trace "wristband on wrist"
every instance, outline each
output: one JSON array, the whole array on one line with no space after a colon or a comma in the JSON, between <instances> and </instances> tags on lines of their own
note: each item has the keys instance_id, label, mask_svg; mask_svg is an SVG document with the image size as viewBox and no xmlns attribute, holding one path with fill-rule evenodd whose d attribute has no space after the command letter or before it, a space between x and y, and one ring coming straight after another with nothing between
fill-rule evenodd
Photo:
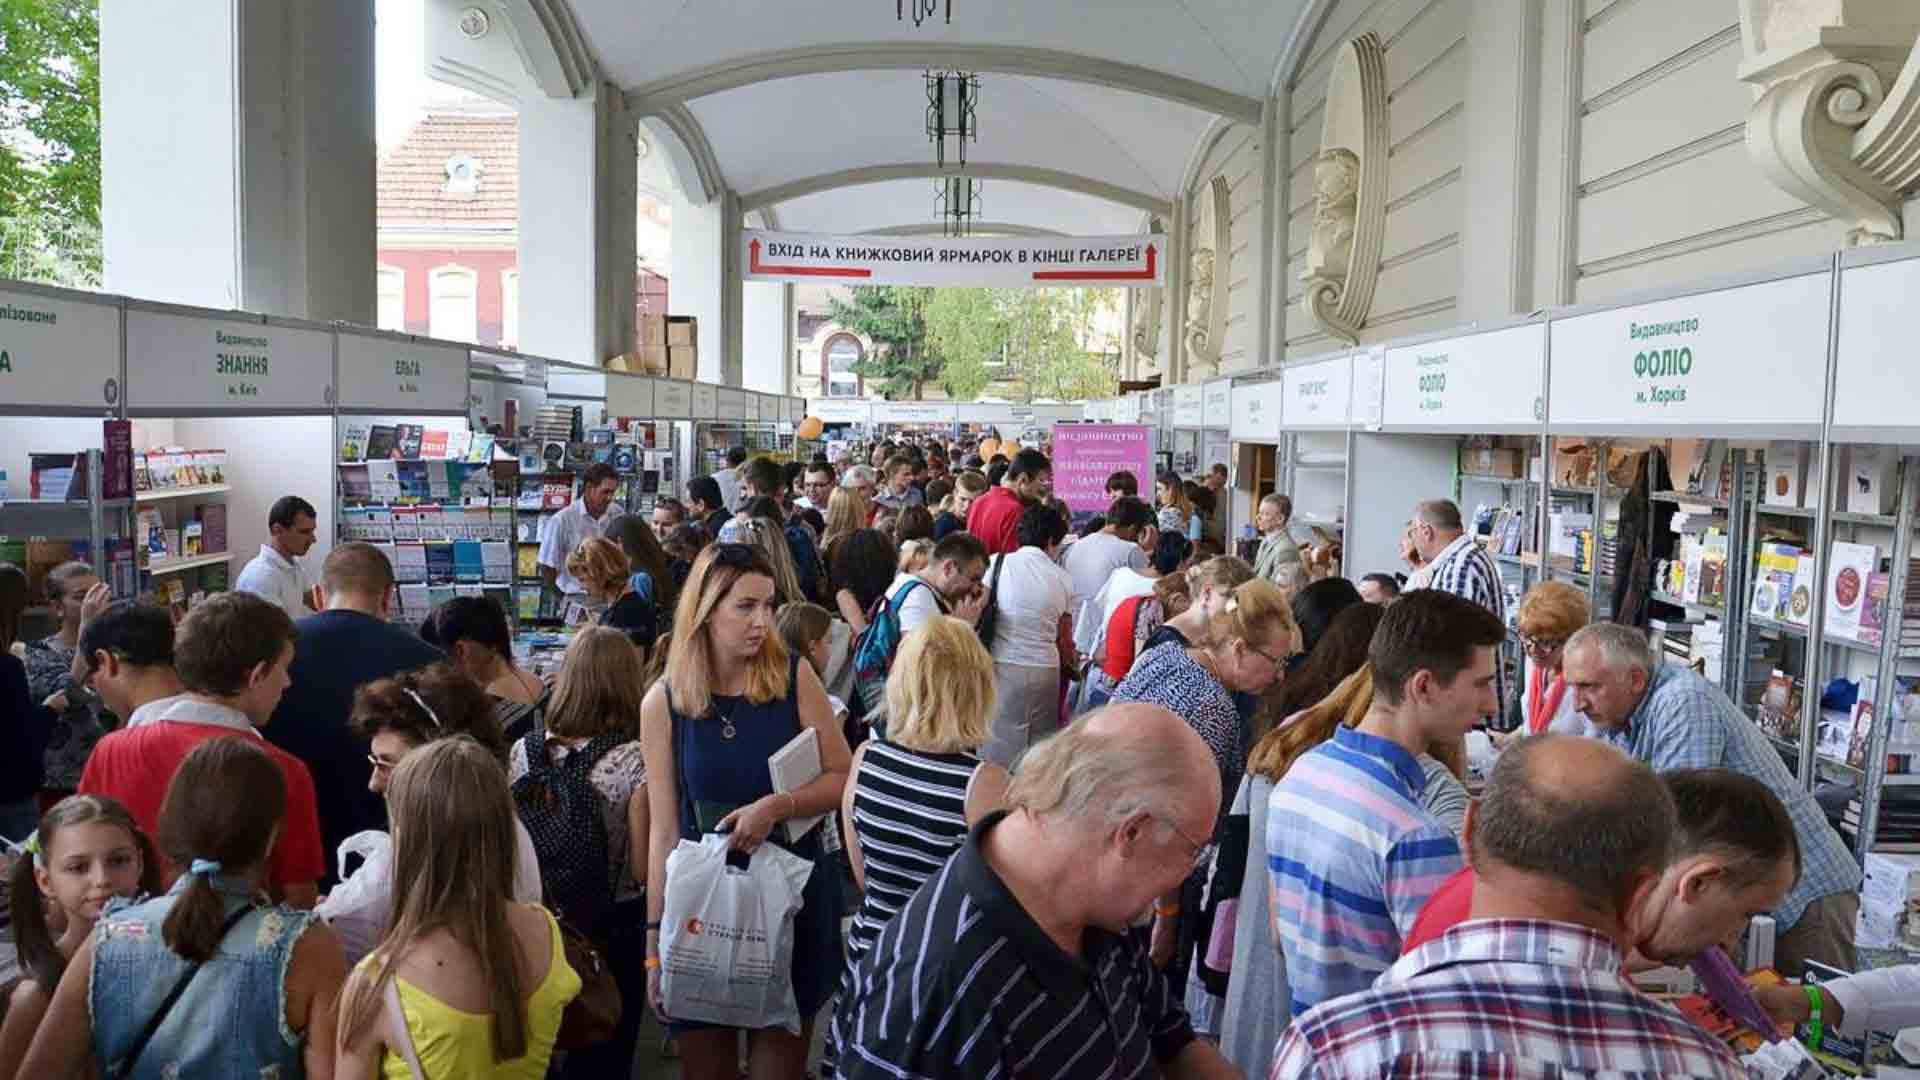
<instances>
[{"instance_id":1,"label":"wristband on wrist","mask_svg":"<svg viewBox=\"0 0 1920 1080\"><path fill-rule=\"evenodd\" d=\"M1807 1041L1810 1048L1816 1050L1820 1048L1824 1036L1822 1019L1823 1009L1823 997L1822 992L1817 985L1807 984L1802 987L1809 1001L1809 1018L1807 1024L1808 1032Z\"/></svg>"},{"instance_id":2,"label":"wristband on wrist","mask_svg":"<svg viewBox=\"0 0 1920 1080\"><path fill-rule=\"evenodd\" d=\"M644 969L650 971L659 969L661 962L659 956L646 956L643 962Z\"/></svg>"},{"instance_id":3,"label":"wristband on wrist","mask_svg":"<svg viewBox=\"0 0 1920 1080\"><path fill-rule=\"evenodd\" d=\"M644 929L648 932L657 932L661 930L662 926L661 921L655 920L650 920L645 923Z\"/></svg>"},{"instance_id":4,"label":"wristband on wrist","mask_svg":"<svg viewBox=\"0 0 1920 1080\"><path fill-rule=\"evenodd\" d=\"M1181 911L1181 906L1177 903L1163 906L1156 906L1154 910L1157 917L1170 919L1177 917Z\"/></svg>"}]
</instances>

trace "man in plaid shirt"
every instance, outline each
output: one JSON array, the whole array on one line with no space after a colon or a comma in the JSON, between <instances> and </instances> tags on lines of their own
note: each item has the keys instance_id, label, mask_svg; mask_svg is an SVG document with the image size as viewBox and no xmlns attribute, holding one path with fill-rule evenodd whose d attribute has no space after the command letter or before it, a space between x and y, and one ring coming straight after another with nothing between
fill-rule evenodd
<instances>
[{"instance_id":1,"label":"man in plaid shirt","mask_svg":"<svg viewBox=\"0 0 1920 1080\"><path fill-rule=\"evenodd\" d=\"M1457 595L1487 609L1506 627L1505 589L1497 567L1485 548L1465 531L1460 508L1450 500L1438 499L1418 503L1408 527L1407 538L1421 558L1425 587ZM1496 662L1495 696L1501 710L1509 707L1504 665Z\"/></svg>"},{"instance_id":2,"label":"man in plaid shirt","mask_svg":"<svg viewBox=\"0 0 1920 1080\"><path fill-rule=\"evenodd\" d=\"M1744 1080L1745 1071L1731 1051L1676 1011L1640 993L1620 973L1636 925L1646 925L1647 904L1666 865L1675 829L1675 803L1651 770L1601 742L1571 736L1543 735L1509 748L1497 761L1470 842L1477 877L1470 920L1400 959L1371 989L1327 1002L1302 1015L1280 1043L1270 1080L1357 1080L1388 1075L1433 1080L1606 1075L1668 1080Z\"/></svg>"}]
</instances>

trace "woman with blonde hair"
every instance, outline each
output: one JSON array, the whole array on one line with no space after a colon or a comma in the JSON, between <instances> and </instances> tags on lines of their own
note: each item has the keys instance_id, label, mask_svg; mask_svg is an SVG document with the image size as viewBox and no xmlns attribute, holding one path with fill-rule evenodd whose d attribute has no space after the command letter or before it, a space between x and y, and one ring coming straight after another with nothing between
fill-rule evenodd
<instances>
[{"instance_id":1,"label":"woman with blonde hair","mask_svg":"<svg viewBox=\"0 0 1920 1080\"><path fill-rule=\"evenodd\" d=\"M573 784L588 787L601 820L606 878L582 878L568 872L579 864L581 848L595 838L558 831L533 811L522 811L538 857L544 892L555 911L594 943L613 970L627 1001L640 1001L648 906L644 895L651 840L647 762L638 741L643 689L641 655L625 634L605 626L580 629L567 649L543 722L509 748L506 779L523 804L540 801L540 789ZM641 1017L637 1008L625 1010L613 1039L568 1053L565 1076L603 1076L630 1063Z\"/></svg>"},{"instance_id":2,"label":"woman with blonde hair","mask_svg":"<svg viewBox=\"0 0 1920 1080\"><path fill-rule=\"evenodd\" d=\"M828 500L825 510L826 526L822 536L822 553L827 566L832 566L839 542L854 532L868 527L871 516L871 508L867 499L857 491L843 486L835 488Z\"/></svg>"},{"instance_id":3,"label":"woman with blonde hair","mask_svg":"<svg viewBox=\"0 0 1920 1080\"><path fill-rule=\"evenodd\" d=\"M738 541L754 548L772 570L776 586L776 609L784 604L808 601L787 541L782 531L764 518L750 518L741 525Z\"/></svg>"},{"instance_id":4,"label":"woman with blonde hair","mask_svg":"<svg viewBox=\"0 0 1920 1080\"><path fill-rule=\"evenodd\" d=\"M838 895L831 861L823 858L819 828L792 842L777 827L784 820L824 814L840 806L851 754L816 673L787 650L775 630L776 573L757 546L717 543L697 559L679 601L665 676L647 692L642 709L642 743L647 770L652 829L647 875L648 931L645 962L649 999L674 1033L688 1080L733 1080L738 1074L737 1029L671 1020L660 1002L658 927L668 888L667 855L680 839L697 840L704 832L726 832L732 849L749 855L768 840L814 862L794 925L791 976L795 1002L805 1021L798 1036L777 1028L750 1032L753 1077L801 1077L805 1070L811 1020L832 995L842 963ZM804 730L815 733L823 772L794 792L774 792L767 759Z\"/></svg>"},{"instance_id":5,"label":"woman with blonde hair","mask_svg":"<svg viewBox=\"0 0 1920 1080\"><path fill-rule=\"evenodd\" d=\"M657 627L654 605L634 588L632 564L619 544L602 537L591 537L580 544L566 558L567 573L579 581L590 598L603 606L597 624L619 630L644 651L652 641Z\"/></svg>"},{"instance_id":6,"label":"woman with blonde hair","mask_svg":"<svg viewBox=\"0 0 1920 1080\"><path fill-rule=\"evenodd\" d=\"M566 1006L581 990L580 977L566 962L557 920L543 908L509 899L514 867L514 804L496 758L467 735L437 740L407 755L394 771L388 794L394 845L392 867L394 910L391 925L381 944L356 967L342 994L338 1075L359 1078L459 1077L538 1078L545 1075Z\"/></svg>"},{"instance_id":7,"label":"woman with blonde hair","mask_svg":"<svg viewBox=\"0 0 1920 1080\"><path fill-rule=\"evenodd\" d=\"M1185 573L1191 600L1185 611L1167 618L1146 639L1141 652L1169 642L1177 642L1184 648L1204 635L1213 618L1220 614L1236 588L1254 577L1252 566L1239 557L1222 555L1191 565Z\"/></svg>"},{"instance_id":8,"label":"woman with blonde hair","mask_svg":"<svg viewBox=\"0 0 1920 1080\"><path fill-rule=\"evenodd\" d=\"M1581 734L1586 726L1565 683L1562 668L1567 640L1590 622L1591 610L1584 591L1564 582L1544 582L1531 588L1522 598L1516 614L1518 640L1526 654L1525 692L1522 697L1522 732L1530 736L1543 733Z\"/></svg>"}]
</instances>

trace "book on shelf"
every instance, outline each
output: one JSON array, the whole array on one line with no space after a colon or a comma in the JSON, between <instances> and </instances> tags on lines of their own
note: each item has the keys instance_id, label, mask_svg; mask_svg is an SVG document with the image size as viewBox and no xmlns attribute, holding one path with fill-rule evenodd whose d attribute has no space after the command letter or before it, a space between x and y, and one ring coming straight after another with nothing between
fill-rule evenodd
<instances>
[{"instance_id":1,"label":"book on shelf","mask_svg":"<svg viewBox=\"0 0 1920 1080\"><path fill-rule=\"evenodd\" d=\"M508 584L512 582L514 566L512 545L502 540L489 540L481 542L483 571L482 581L488 584Z\"/></svg>"},{"instance_id":2,"label":"book on shelf","mask_svg":"<svg viewBox=\"0 0 1920 1080\"><path fill-rule=\"evenodd\" d=\"M394 455L401 459L419 459L424 433L422 425L407 423L395 425L395 434Z\"/></svg>"},{"instance_id":3,"label":"book on shelf","mask_svg":"<svg viewBox=\"0 0 1920 1080\"><path fill-rule=\"evenodd\" d=\"M423 460L438 461L446 460L449 455L449 433L443 429L433 428L422 431L417 456Z\"/></svg>"},{"instance_id":4,"label":"book on shelf","mask_svg":"<svg viewBox=\"0 0 1920 1080\"><path fill-rule=\"evenodd\" d=\"M1830 551L1825 600L1827 632L1834 637L1858 641L1867 597L1868 579L1878 566L1878 550L1876 546L1835 540Z\"/></svg>"},{"instance_id":5,"label":"book on shelf","mask_svg":"<svg viewBox=\"0 0 1920 1080\"><path fill-rule=\"evenodd\" d=\"M431 586L453 582L456 576L455 565L455 549L453 544L446 542L428 542L423 545L426 555L426 566L427 580Z\"/></svg>"},{"instance_id":6,"label":"book on shelf","mask_svg":"<svg viewBox=\"0 0 1920 1080\"><path fill-rule=\"evenodd\" d=\"M369 497L373 502L388 503L397 502L402 496L397 463L383 458L368 461L366 468L369 486Z\"/></svg>"},{"instance_id":7,"label":"book on shelf","mask_svg":"<svg viewBox=\"0 0 1920 1080\"><path fill-rule=\"evenodd\" d=\"M492 462L496 441L493 435L483 432L471 432L464 460L470 464L487 464Z\"/></svg>"},{"instance_id":8,"label":"book on shelf","mask_svg":"<svg viewBox=\"0 0 1920 1080\"><path fill-rule=\"evenodd\" d=\"M427 586L423 583L406 583L399 586L398 591L402 615L407 621L415 622L425 619L431 612L431 604Z\"/></svg>"},{"instance_id":9,"label":"book on shelf","mask_svg":"<svg viewBox=\"0 0 1920 1080\"><path fill-rule=\"evenodd\" d=\"M368 448L368 440L372 426L366 421L345 421L342 428L342 439L340 449L340 460L344 462L358 462L366 459Z\"/></svg>"},{"instance_id":10,"label":"book on shelf","mask_svg":"<svg viewBox=\"0 0 1920 1080\"><path fill-rule=\"evenodd\" d=\"M1756 720L1763 730L1777 738L1797 742L1800 736L1800 717L1802 705L1802 688L1800 682L1786 672L1776 668L1769 675L1759 703Z\"/></svg>"},{"instance_id":11,"label":"book on shelf","mask_svg":"<svg viewBox=\"0 0 1920 1080\"><path fill-rule=\"evenodd\" d=\"M485 576L485 563L480 542L476 540L455 540L452 544L452 577L458 583L480 584Z\"/></svg>"},{"instance_id":12,"label":"book on shelf","mask_svg":"<svg viewBox=\"0 0 1920 1080\"><path fill-rule=\"evenodd\" d=\"M377 424L370 428L367 438L365 458L368 462L389 460L395 456L397 441L397 429L392 425Z\"/></svg>"},{"instance_id":13,"label":"book on shelf","mask_svg":"<svg viewBox=\"0 0 1920 1080\"><path fill-rule=\"evenodd\" d=\"M515 576L524 579L539 578L539 568L537 559L538 551L537 547L529 544L517 547L515 561Z\"/></svg>"},{"instance_id":14,"label":"book on shelf","mask_svg":"<svg viewBox=\"0 0 1920 1080\"><path fill-rule=\"evenodd\" d=\"M423 584L427 582L429 573L428 555L426 547L416 542L401 542L394 545L395 560L394 565L396 580L404 584Z\"/></svg>"},{"instance_id":15,"label":"book on shelf","mask_svg":"<svg viewBox=\"0 0 1920 1080\"><path fill-rule=\"evenodd\" d=\"M1882 643L1884 633L1890 584L1889 575L1876 570L1868 575L1865 599L1861 608L1858 640L1863 643L1876 646Z\"/></svg>"}]
</instances>

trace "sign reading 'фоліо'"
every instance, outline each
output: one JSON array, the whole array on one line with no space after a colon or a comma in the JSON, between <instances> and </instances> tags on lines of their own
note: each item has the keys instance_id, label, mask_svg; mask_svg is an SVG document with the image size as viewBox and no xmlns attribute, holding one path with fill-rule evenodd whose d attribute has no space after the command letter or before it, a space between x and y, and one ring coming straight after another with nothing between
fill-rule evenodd
<instances>
[{"instance_id":1,"label":"sign reading '\u0444\u043e\u043b\u0456\u043e'","mask_svg":"<svg viewBox=\"0 0 1920 1080\"><path fill-rule=\"evenodd\" d=\"M747 280L938 286L1002 287L1145 286L1162 284L1166 245L1164 236L903 238L849 237L747 230L741 235L741 265Z\"/></svg>"},{"instance_id":2,"label":"sign reading '\u0444\u043e\u043b\u0456\u043e'","mask_svg":"<svg viewBox=\"0 0 1920 1080\"><path fill-rule=\"evenodd\" d=\"M1573 432L1659 430L1700 434L1735 434L1745 430L1782 437L1819 430L1823 418L1830 311L1830 275L1820 273L1572 317L1551 324L1551 410L1553 425Z\"/></svg>"}]
</instances>

